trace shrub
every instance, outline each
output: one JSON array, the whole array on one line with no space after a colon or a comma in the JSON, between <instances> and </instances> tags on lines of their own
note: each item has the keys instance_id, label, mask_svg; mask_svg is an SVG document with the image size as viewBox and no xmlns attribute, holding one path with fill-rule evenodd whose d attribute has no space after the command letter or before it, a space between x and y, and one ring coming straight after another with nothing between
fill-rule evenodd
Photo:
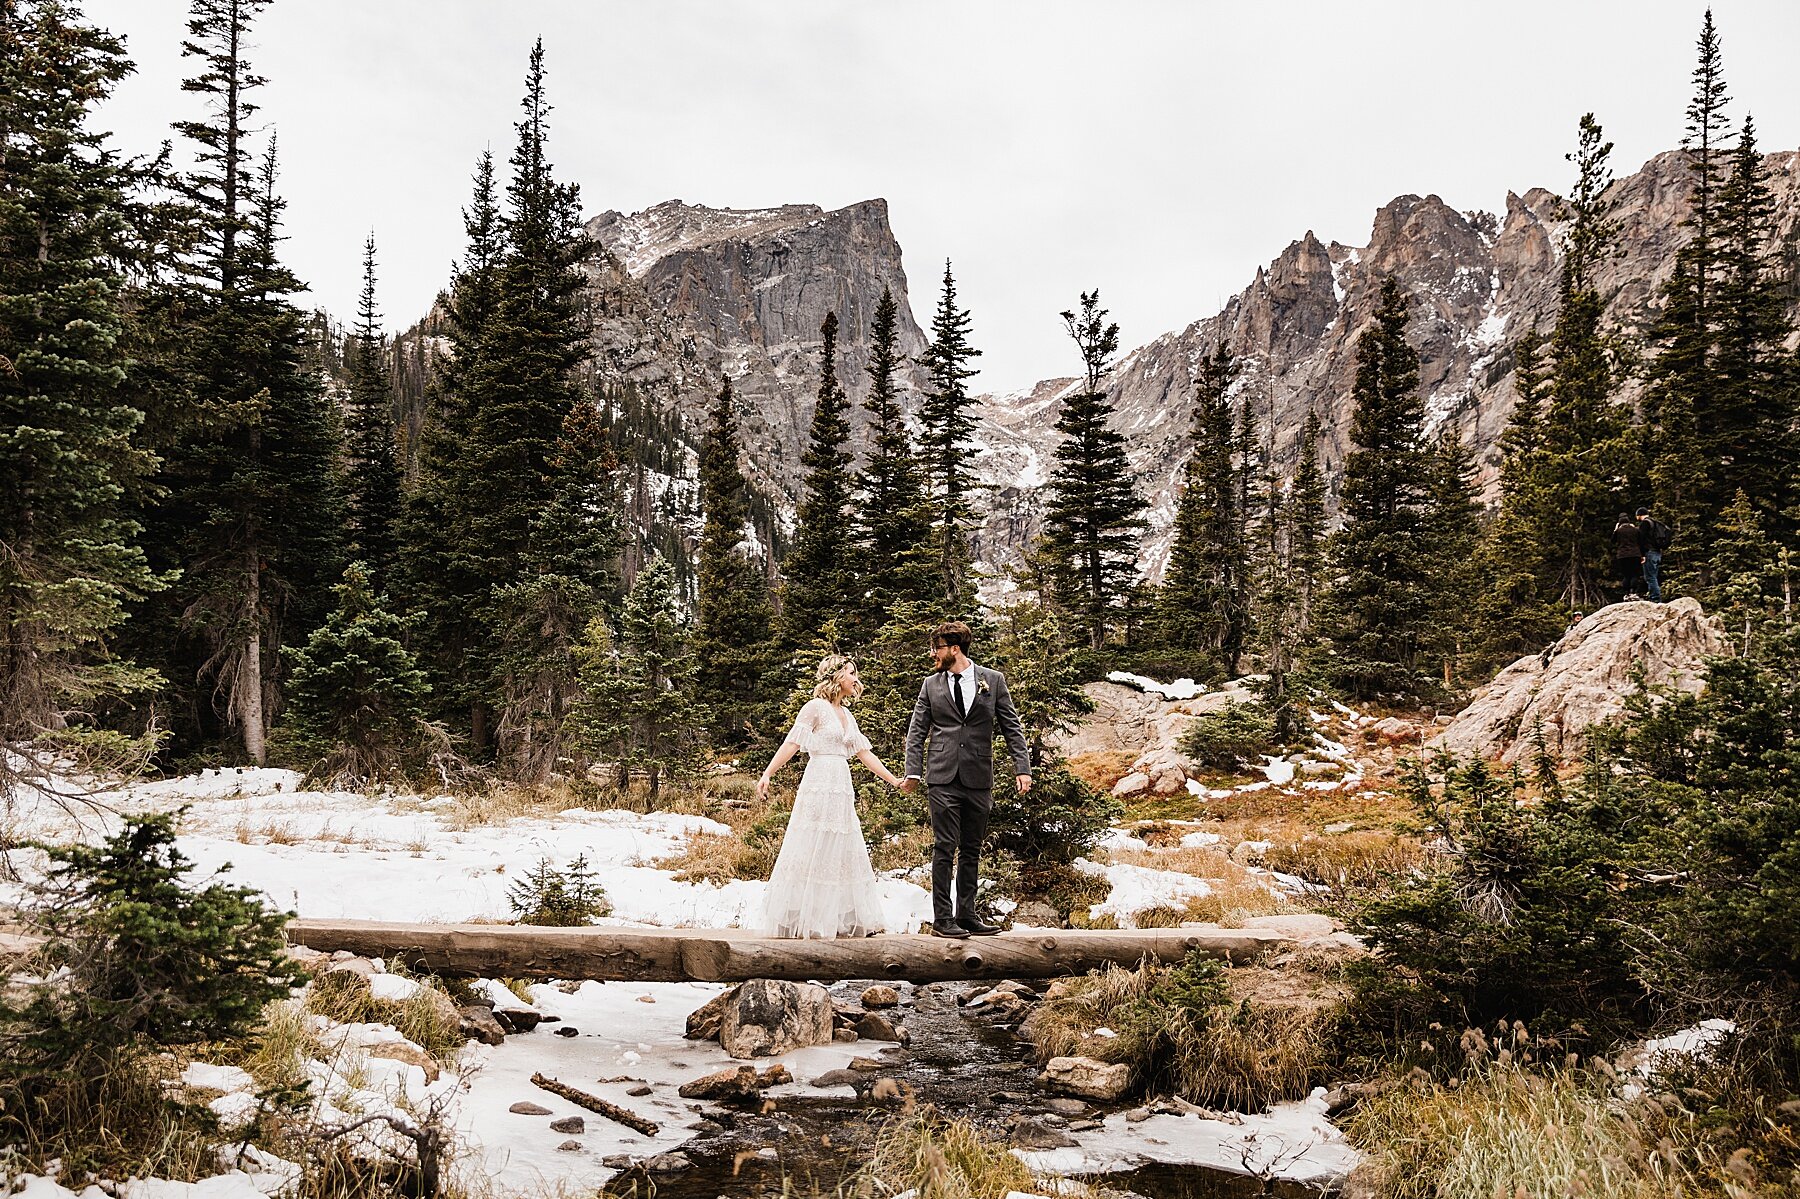
<instances>
[{"instance_id":1,"label":"shrub","mask_svg":"<svg viewBox=\"0 0 1800 1199\"><path fill-rule=\"evenodd\" d=\"M1232 703L1220 711L1196 717L1182 734L1179 743L1180 750L1198 764L1217 770L1233 770L1248 763L1256 756L1267 752L1273 747L1274 721L1259 705Z\"/></svg>"},{"instance_id":2,"label":"shrub","mask_svg":"<svg viewBox=\"0 0 1800 1199\"><path fill-rule=\"evenodd\" d=\"M901 1114L880 1132L863 1174L874 1193L896 1195L910 1191L920 1199L1001 1199L1013 1192L1033 1192L1036 1186L1028 1168L1003 1145L987 1139L970 1121L944 1118L928 1107Z\"/></svg>"},{"instance_id":3,"label":"shrub","mask_svg":"<svg viewBox=\"0 0 1800 1199\"><path fill-rule=\"evenodd\" d=\"M1068 771L1061 759L1051 759L1034 766L1032 790L1025 796L1018 795L1010 775L996 775L989 835L993 845L1016 857L1026 867L1046 863L1067 863L1089 853L1123 811L1116 798L1097 791ZM996 771L1004 771L1004 760L996 754Z\"/></svg>"},{"instance_id":4,"label":"shrub","mask_svg":"<svg viewBox=\"0 0 1800 1199\"><path fill-rule=\"evenodd\" d=\"M595 881L584 855L579 855L564 868L558 869L545 857L526 876L508 890L508 899L517 920L523 924L558 927L572 927L586 924L593 918L610 914L611 906L602 887Z\"/></svg>"}]
</instances>

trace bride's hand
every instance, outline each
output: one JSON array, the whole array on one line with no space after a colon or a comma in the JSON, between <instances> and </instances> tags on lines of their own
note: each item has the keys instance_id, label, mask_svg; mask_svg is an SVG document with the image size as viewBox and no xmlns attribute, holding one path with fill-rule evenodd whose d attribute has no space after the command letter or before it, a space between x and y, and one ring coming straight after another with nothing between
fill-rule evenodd
<instances>
[{"instance_id":1,"label":"bride's hand","mask_svg":"<svg viewBox=\"0 0 1800 1199\"><path fill-rule=\"evenodd\" d=\"M769 777L766 774L758 778L756 786L756 792L759 798L767 801L771 785Z\"/></svg>"}]
</instances>

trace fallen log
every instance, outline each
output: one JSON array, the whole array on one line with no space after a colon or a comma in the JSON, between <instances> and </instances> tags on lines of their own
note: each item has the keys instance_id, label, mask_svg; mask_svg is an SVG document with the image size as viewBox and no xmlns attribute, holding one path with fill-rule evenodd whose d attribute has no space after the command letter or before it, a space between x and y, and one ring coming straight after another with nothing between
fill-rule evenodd
<instances>
[{"instance_id":1,"label":"fallen log","mask_svg":"<svg viewBox=\"0 0 1800 1199\"><path fill-rule=\"evenodd\" d=\"M1194 952L1238 964L1292 942L1272 929L1166 928L1136 930L1032 930L958 941L904 933L821 941L773 938L735 930L592 927L570 928L481 924L415 924L344 920L295 919L287 927L288 942L327 952L344 951L399 960L416 970L443 975L585 979L736 982L756 978L795 980L898 979L920 982L965 979L1040 978L1082 974L1110 963L1133 967L1142 961L1175 962Z\"/></svg>"},{"instance_id":2,"label":"fallen log","mask_svg":"<svg viewBox=\"0 0 1800 1199\"><path fill-rule=\"evenodd\" d=\"M580 1106L632 1129L646 1136L654 1137L660 1128L657 1124L615 1104L539 1073L535 1073L530 1077L533 1084Z\"/></svg>"}]
</instances>

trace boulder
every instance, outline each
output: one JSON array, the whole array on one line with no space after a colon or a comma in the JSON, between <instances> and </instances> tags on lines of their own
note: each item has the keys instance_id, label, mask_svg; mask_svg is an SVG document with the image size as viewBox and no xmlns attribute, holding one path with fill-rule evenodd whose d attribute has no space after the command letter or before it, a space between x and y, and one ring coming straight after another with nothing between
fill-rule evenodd
<instances>
[{"instance_id":1,"label":"boulder","mask_svg":"<svg viewBox=\"0 0 1800 1199\"><path fill-rule=\"evenodd\" d=\"M542 1020L542 1014L533 1009L513 1007L496 1007L493 1011L494 1018L504 1032L510 1034L532 1032Z\"/></svg>"},{"instance_id":2,"label":"boulder","mask_svg":"<svg viewBox=\"0 0 1800 1199\"><path fill-rule=\"evenodd\" d=\"M851 1086L859 1089L868 1084L869 1080L865 1075L857 1071L845 1068L838 1068L826 1072L813 1079L811 1085L816 1088L823 1089L840 1086Z\"/></svg>"},{"instance_id":3,"label":"boulder","mask_svg":"<svg viewBox=\"0 0 1800 1199\"><path fill-rule=\"evenodd\" d=\"M1012 1147L1027 1150L1049 1150L1074 1146L1079 1143L1072 1136L1039 1120L1024 1117L1014 1125L1011 1137Z\"/></svg>"},{"instance_id":4,"label":"boulder","mask_svg":"<svg viewBox=\"0 0 1800 1199\"><path fill-rule=\"evenodd\" d=\"M1123 1095L1130 1085L1131 1068L1127 1063L1105 1063L1091 1057L1054 1057L1044 1067L1042 1080L1049 1089L1099 1101L1112 1101Z\"/></svg>"},{"instance_id":5,"label":"boulder","mask_svg":"<svg viewBox=\"0 0 1800 1199\"><path fill-rule=\"evenodd\" d=\"M1026 926L1045 928L1061 928L1064 924L1063 916L1055 906L1040 900L1027 900L1020 903L1011 913L1013 927Z\"/></svg>"},{"instance_id":6,"label":"boulder","mask_svg":"<svg viewBox=\"0 0 1800 1199\"><path fill-rule=\"evenodd\" d=\"M683 1154L678 1152L670 1152L653 1156L643 1161L642 1166L648 1173L677 1173L693 1168L693 1162Z\"/></svg>"},{"instance_id":7,"label":"boulder","mask_svg":"<svg viewBox=\"0 0 1800 1199\"><path fill-rule=\"evenodd\" d=\"M726 1006L731 1002L737 991L735 986L715 996L687 1016L685 1038L699 1040L718 1040Z\"/></svg>"},{"instance_id":8,"label":"boulder","mask_svg":"<svg viewBox=\"0 0 1800 1199\"><path fill-rule=\"evenodd\" d=\"M712 1100L742 1099L752 1097L757 1093L759 1082L755 1067L746 1065L731 1068L702 1076L681 1085L677 1092L682 1098Z\"/></svg>"},{"instance_id":9,"label":"boulder","mask_svg":"<svg viewBox=\"0 0 1800 1199\"><path fill-rule=\"evenodd\" d=\"M585 1117L577 1115L559 1118L551 1121L549 1127L552 1131L572 1135L579 1135L585 1133Z\"/></svg>"},{"instance_id":10,"label":"boulder","mask_svg":"<svg viewBox=\"0 0 1800 1199\"><path fill-rule=\"evenodd\" d=\"M737 987L725 1007L719 1035L721 1047L732 1057L743 1058L778 1056L802 1047L830 1043L833 1039L833 1009L829 992L822 986L778 980L754 979Z\"/></svg>"},{"instance_id":11,"label":"boulder","mask_svg":"<svg viewBox=\"0 0 1800 1199\"><path fill-rule=\"evenodd\" d=\"M509 1113L531 1116L544 1116L552 1114L550 1109L531 1101L519 1101L512 1104L508 1109Z\"/></svg>"},{"instance_id":12,"label":"boulder","mask_svg":"<svg viewBox=\"0 0 1800 1199\"><path fill-rule=\"evenodd\" d=\"M488 1007L472 1004L459 1009L459 1030L461 1035L488 1045L499 1045L504 1042L505 1032Z\"/></svg>"},{"instance_id":13,"label":"boulder","mask_svg":"<svg viewBox=\"0 0 1800 1199\"><path fill-rule=\"evenodd\" d=\"M861 995L861 1003L865 1009L891 1008L899 1004L899 995L893 987L877 984L866 988Z\"/></svg>"},{"instance_id":14,"label":"boulder","mask_svg":"<svg viewBox=\"0 0 1800 1199\"><path fill-rule=\"evenodd\" d=\"M1696 600L1684 597L1665 604L1631 601L1605 607L1582 620L1542 653L1523 657L1504 669L1429 743L1431 748L1511 764L1534 752L1535 730L1542 729L1545 748L1556 760L1573 761L1586 749L1589 729L1621 714L1634 685L1633 672L1642 668L1645 684L1696 693L1702 688L1705 658L1725 652L1728 646L1717 619L1706 615Z\"/></svg>"},{"instance_id":15,"label":"boulder","mask_svg":"<svg viewBox=\"0 0 1800 1199\"><path fill-rule=\"evenodd\" d=\"M1148 775L1142 772L1135 771L1120 779L1113 787L1112 793L1115 797L1126 798L1142 794L1150 789L1150 779Z\"/></svg>"},{"instance_id":16,"label":"boulder","mask_svg":"<svg viewBox=\"0 0 1800 1199\"><path fill-rule=\"evenodd\" d=\"M373 1045L366 1049L367 1057L381 1058L418 1066L423 1072L428 1083L438 1082L441 1072L438 1062L421 1047L409 1040L402 1038Z\"/></svg>"},{"instance_id":17,"label":"boulder","mask_svg":"<svg viewBox=\"0 0 1800 1199\"><path fill-rule=\"evenodd\" d=\"M1370 724L1364 731L1380 740L1392 743L1416 741L1420 735L1420 726L1397 717L1390 716Z\"/></svg>"},{"instance_id":18,"label":"boulder","mask_svg":"<svg viewBox=\"0 0 1800 1199\"><path fill-rule=\"evenodd\" d=\"M894 1042L901 1042L901 1037L898 1027L884 1016L873 1012L863 1014L854 1028L860 1039Z\"/></svg>"}]
</instances>

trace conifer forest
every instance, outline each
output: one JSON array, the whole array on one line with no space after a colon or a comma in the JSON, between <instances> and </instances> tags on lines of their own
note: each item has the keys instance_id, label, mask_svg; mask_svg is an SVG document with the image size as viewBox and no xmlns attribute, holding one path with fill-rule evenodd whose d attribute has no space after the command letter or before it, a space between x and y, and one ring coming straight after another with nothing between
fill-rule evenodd
<instances>
[{"instance_id":1,"label":"conifer forest","mask_svg":"<svg viewBox=\"0 0 1800 1199\"><path fill-rule=\"evenodd\" d=\"M958 259L928 263L918 323L886 207L607 211L606 185L564 169L588 49L536 39L491 144L468 132L466 190L414 199L461 221L427 312L384 289L384 228L365 236L354 312L320 309L289 262L285 162L257 56L273 0L190 0L179 44L127 44L75 0L0 0L0 1173L6 1194L68 1196L839 1194L878 1199L1347 1194L1372 1199L1800 1197L1800 148L1763 144L1754 112L1775 82L1727 72L1762 29L1697 7L1686 74L1666 78L1651 162L1616 162L1606 112L1568 111L1561 174L1489 215L1405 195L1380 212L1368 249L1303 238L1208 318L1144 345L1104 275L1041 302L1062 349L1024 392L983 392L983 320ZM894 786L852 754L856 819L890 934L931 947L1156 932L1191 936L1191 950L1062 976L845 974L565 976L554 957L463 968L401 941L385 953L311 941L310 921L749 936L819 759L758 777L814 695L844 700L875 759L902 777L945 621L1016 709L1030 770L994 769L976 915L1004 931L990 941L926 941L942 790ZM105 105L143 63L180 59L182 118L159 145L120 145Z\"/></svg>"}]
</instances>

